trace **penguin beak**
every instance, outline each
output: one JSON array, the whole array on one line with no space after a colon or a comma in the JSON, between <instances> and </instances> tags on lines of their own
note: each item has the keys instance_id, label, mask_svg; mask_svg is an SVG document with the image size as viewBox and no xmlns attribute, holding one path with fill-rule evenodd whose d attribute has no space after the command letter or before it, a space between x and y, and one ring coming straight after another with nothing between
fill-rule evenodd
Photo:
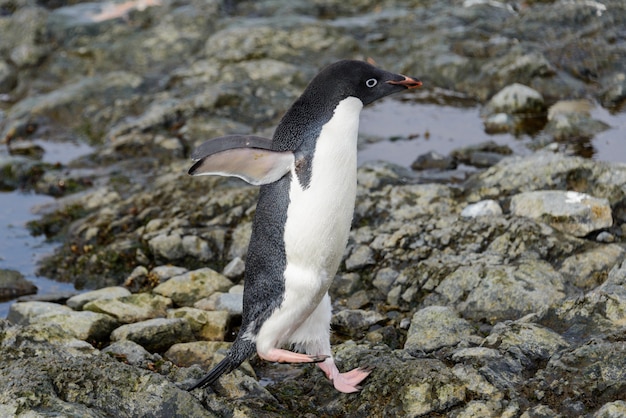
<instances>
[{"instance_id":1,"label":"penguin beak","mask_svg":"<svg viewBox=\"0 0 626 418\"><path fill-rule=\"evenodd\" d=\"M405 78L404 79L399 81L390 80L386 82L389 84L396 85L400 85L405 87L409 89L417 88L422 86L422 82L421 81L414 78L405 76L406 75L400 75Z\"/></svg>"}]
</instances>

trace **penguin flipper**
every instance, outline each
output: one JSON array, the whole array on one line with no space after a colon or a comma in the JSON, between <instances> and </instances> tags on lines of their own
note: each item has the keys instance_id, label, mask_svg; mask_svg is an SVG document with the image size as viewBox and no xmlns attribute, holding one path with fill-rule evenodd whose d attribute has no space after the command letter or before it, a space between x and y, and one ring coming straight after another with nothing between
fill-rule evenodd
<instances>
[{"instance_id":1,"label":"penguin flipper","mask_svg":"<svg viewBox=\"0 0 626 418\"><path fill-rule=\"evenodd\" d=\"M270 150L271 140L262 137L238 135L230 135L209 140L198 147L192 154L192 158L197 160L187 173L191 175L217 175L238 177L251 184L256 185L268 184L278 180L288 173L295 163L294 153L290 151L281 152Z\"/></svg>"}]
</instances>

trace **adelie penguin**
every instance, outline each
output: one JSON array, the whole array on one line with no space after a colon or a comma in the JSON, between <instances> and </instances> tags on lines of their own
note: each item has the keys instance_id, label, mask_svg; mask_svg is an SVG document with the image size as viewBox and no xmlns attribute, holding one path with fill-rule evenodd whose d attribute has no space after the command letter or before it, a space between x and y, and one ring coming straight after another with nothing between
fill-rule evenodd
<instances>
[{"instance_id":1,"label":"adelie penguin","mask_svg":"<svg viewBox=\"0 0 626 418\"><path fill-rule=\"evenodd\" d=\"M355 204L357 168L357 138L360 112L364 106L390 94L419 87L422 83L417 79L385 71L365 62L345 60L326 66L310 83L280 121L271 140L255 136L233 135L212 139L199 146L191 156L196 162L189 170L190 175L217 175L238 177L254 185L261 185L246 261L242 322L240 331L227 356L190 390L212 384L223 374L231 371L256 352L260 358L272 362L317 363L338 391L349 393L358 391L360 382L370 374L370 368L357 368L345 373L339 373L331 354L330 337L331 302L327 291L337 271L347 244Z\"/></svg>"}]
</instances>

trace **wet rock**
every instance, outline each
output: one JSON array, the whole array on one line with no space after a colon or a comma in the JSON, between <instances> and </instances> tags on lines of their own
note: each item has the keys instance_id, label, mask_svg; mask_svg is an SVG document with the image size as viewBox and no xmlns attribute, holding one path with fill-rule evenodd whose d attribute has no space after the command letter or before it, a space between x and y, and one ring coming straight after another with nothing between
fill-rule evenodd
<instances>
[{"instance_id":1,"label":"wet rock","mask_svg":"<svg viewBox=\"0 0 626 418\"><path fill-rule=\"evenodd\" d=\"M165 352L164 356L179 365L187 367L194 364L198 364L205 368L210 368L213 364L217 364L223 357L232 344L227 342L207 341L195 341L193 342L178 343L173 345ZM241 368L249 370L254 377L254 373L246 361Z\"/></svg>"},{"instance_id":2,"label":"wet rock","mask_svg":"<svg viewBox=\"0 0 626 418\"><path fill-rule=\"evenodd\" d=\"M454 346L463 341L469 341L473 340L478 343L478 337L474 335L474 330L470 323L462 318L450 308L439 306L431 306L420 310L413 315L405 344L404 349L411 353L429 352L437 350L443 347Z\"/></svg>"},{"instance_id":3,"label":"wet rock","mask_svg":"<svg viewBox=\"0 0 626 418\"><path fill-rule=\"evenodd\" d=\"M486 106L484 113L486 115L498 113L515 114L537 114L545 111L545 105L544 100L541 94L535 90L527 86L517 83L515 83L504 88L492 97Z\"/></svg>"},{"instance_id":4,"label":"wet rock","mask_svg":"<svg viewBox=\"0 0 626 418\"><path fill-rule=\"evenodd\" d=\"M603 106L611 108L617 107L621 104L626 100L626 74L622 72L614 75L607 83L602 96L602 102Z\"/></svg>"},{"instance_id":5,"label":"wet rock","mask_svg":"<svg viewBox=\"0 0 626 418\"><path fill-rule=\"evenodd\" d=\"M502 209L498 203L494 200L488 199L468 205L462 211L460 215L464 217L474 218L481 216L501 216L503 213Z\"/></svg>"},{"instance_id":6,"label":"wet rock","mask_svg":"<svg viewBox=\"0 0 626 418\"><path fill-rule=\"evenodd\" d=\"M132 323L158 317L164 317L166 314L166 310L172 306L172 300L163 296L146 293L141 293L110 299L100 299L89 302L83 306L83 310L107 314L115 318L122 323Z\"/></svg>"},{"instance_id":7,"label":"wet rock","mask_svg":"<svg viewBox=\"0 0 626 418\"><path fill-rule=\"evenodd\" d=\"M37 292L37 287L29 281L24 278L22 274L14 270L0 269L0 300L6 300L18 297L19 296L32 294Z\"/></svg>"},{"instance_id":8,"label":"wet rock","mask_svg":"<svg viewBox=\"0 0 626 418\"><path fill-rule=\"evenodd\" d=\"M569 191L536 191L518 194L511 198L511 212L517 216L526 216L546 223L558 230L577 236L582 237L596 230L610 227L613 223L611 208L607 199L599 199L586 194Z\"/></svg>"},{"instance_id":9,"label":"wet rock","mask_svg":"<svg viewBox=\"0 0 626 418\"><path fill-rule=\"evenodd\" d=\"M215 292L228 290L232 286L232 282L219 273L209 268L198 269L181 275L173 277L167 281L154 288L154 292L158 294L172 299L177 306L192 306L196 301L209 296Z\"/></svg>"},{"instance_id":10,"label":"wet rock","mask_svg":"<svg viewBox=\"0 0 626 418\"><path fill-rule=\"evenodd\" d=\"M67 300L66 304L71 308L77 310L82 310L85 304L97 300L114 299L132 295L126 288L115 286L117 287L108 287L84 293L74 296Z\"/></svg>"},{"instance_id":11,"label":"wet rock","mask_svg":"<svg viewBox=\"0 0 626 418\"><path fill-rule=\"evenodd\" d=\"M412 170L417 170L438 169L443 170L452 169L456 168L456 164L453 159L449 156L445 156L433 151L419 156L411 165Z\"/></svg>"},{"instance_id":12,"label":"wet rock","mask_svg":"<svg viewBox=\"0 0 626 418\"><path fill-rule=\"evenodd\" d=\"M195 339L189 322L181 318L156 318L131 324L123 325L112 332L110 337L111 341L130 340L135 342L151 352L161 352L165 351L171 346L176 343L194 341Z\"/></svg>"},{"instance_id":13,"label":"wet rock","mask_svg":"<svg viewBox=\"0 0 626 418\"><path fill-rule=\"evenodd\" d=\"M198 338L210 341L224 341L228 327L230 323L230 316L228 312L222 310L218 311L208 311L187 307L169 310L167 314L167 318L183 318L189 323L194 334Z\"/></svg>"}]
</instances>

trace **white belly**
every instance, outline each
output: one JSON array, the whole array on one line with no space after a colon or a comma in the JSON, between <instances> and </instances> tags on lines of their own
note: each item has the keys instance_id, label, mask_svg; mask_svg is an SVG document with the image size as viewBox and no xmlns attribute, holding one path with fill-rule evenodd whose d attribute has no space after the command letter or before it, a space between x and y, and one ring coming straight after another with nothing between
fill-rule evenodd
<instances>
[{"instance_id":1,"label":"white belly","mask_svg":"<svg viewBox=\"0 0 626 418\"><path fill-rule=\"evenodd\" d=\"M290 195L290 201L285 228L285 247L288 265L294 270L308 271L307 277L286 271L286 288L295 290L302 287L301 301L311 301L314 309L326 292L340 264L347 242L353 216L356 193L357 144L359 118L362 105L361 100L355 98L346 98L338 105L332 118L322 129L316 147L312 163L312 172L309 188L303 189L293 171Z\"/></svg>"}]
</instances>

